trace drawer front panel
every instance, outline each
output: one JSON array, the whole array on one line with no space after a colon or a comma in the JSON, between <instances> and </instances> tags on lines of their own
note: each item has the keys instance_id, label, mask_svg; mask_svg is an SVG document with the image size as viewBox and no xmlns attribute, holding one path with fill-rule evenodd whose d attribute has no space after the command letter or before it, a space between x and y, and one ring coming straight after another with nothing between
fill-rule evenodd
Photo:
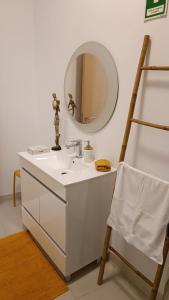
<instances>
[{"instance_id":1,"label":"drawer front panel","mask_svg":"<svg viewBox=\"0 0 169 300\"><path fill-rule=\"evenodd\" d=\"M65 227L66 221L65 222L66 215L66 204L54 194L45 188L45 187L41 186L40 199L40 224L49 235L64 252L66 253L66 225Z\"/></svg>"},{"instance_id":2,"label":"drawer front panel","mask_svg":"<svg viewBox=\"0 0 169 300\"><path fill-rule=\"evenodd\" d=\"M33 219L25 210L26 209L22 208L22 216L23 222L26 227L32 234L38 242L58 268L63 274L64 276L68 276L71 275L67 273L66 268L66 262L67 258L62 252L48 236L38 224Z\"/></svg>"},{"instance_id":3,"label":"drawer front panel","mask_svg":"<svg viewBox=\"0 0 169 300\"><path fill-rule=\"evenodd\" d=\"M21 188L22 200L22 204L27 210L34 218L38 223L39 221L39 194L40 186L38 182L35 179L22 169L21 172Z\"/></svg>"}]
</instances>

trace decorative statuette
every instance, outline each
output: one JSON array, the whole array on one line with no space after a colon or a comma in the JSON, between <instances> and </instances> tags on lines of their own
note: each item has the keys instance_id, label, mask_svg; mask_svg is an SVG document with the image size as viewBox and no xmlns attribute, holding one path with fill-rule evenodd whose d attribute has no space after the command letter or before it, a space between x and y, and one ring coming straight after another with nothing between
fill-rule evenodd
<instances>
[{"instance_id":1,"label":"decorative statuette","mask_svg":"<svg viewBox=\"0 0 169 300\"><path fill-rule=\"evenodd\" d=\"M77 108L77 107L73 99L72 93L71 95L70 93L68 94L69 98L68 110L71 111L72 111L72 116L74 116L75 108Z\"/></svg>"},{"instance_id":2,"label":"decorative statuette","mask_svg":"<svg viewBox=\"0 0 169 300\"><path fill-rule=\"evenodd\" d=\"M53 102L52 103L53 109L55 112L54 124L55 128L55 142L56 146L54 146L53 145L52 150L56 151L61 150L61 146L59 144L59 140L60 136L59 131L59 118L60 106L59 108L60 104L60 100L57 99L56 93L54 93L52 94L53 98Z\"/></svg>"}]
</instances>

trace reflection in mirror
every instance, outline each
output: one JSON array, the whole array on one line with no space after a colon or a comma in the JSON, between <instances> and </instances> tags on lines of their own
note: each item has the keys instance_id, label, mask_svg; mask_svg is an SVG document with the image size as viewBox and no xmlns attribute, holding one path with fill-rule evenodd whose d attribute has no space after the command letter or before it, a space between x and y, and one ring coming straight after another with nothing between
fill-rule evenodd
<instances>
[{"instance_id":1,"label":"reflection in mirror","mask_svg":"<svg viewBox=\"0 0 169 300\"><path fill-rule=\"evenodd\" d=\"M70 67L70 72L73 80L75 84L71 88L71 93L68 94L69 97L68 110L72 112L72 116L74 116L77 121L83 124L91 123L93 121L97 118L104 108L106 97L106 76L102 65L98 58L94 55L89 53L84 53L86 54L79 55L73 62Z\"/></svg>"},{"instance_id":2,"label":"reflection in mirror","mask_svg":"<svg viewBox=\"0 0 169 300\"><path fill-rule=\"evenodd\" d=\"M117 70L113 58L107 49L102 45L96 42L87 42L79 47L75 52L71 58L66 71L64 88L66 104L69 114L78 127L87 132L95 132L103 127L110 119L114 111L116 105L118 93L118 79Z\"/></svg>"},{"instance_id":3,"label":"reflection in mirror","mask_svg":"<svg viewBox=\"0 0 169 300\"><path fill-rule=\"evenodd\" d=\"M72 116L74 116L75 110L77 108L77 104L76 106L74 99L73 101L73 97L72 94L69 93L68 95L69 97L68 110L71 111L72 111Z\"/></svg>"}]
</instances>

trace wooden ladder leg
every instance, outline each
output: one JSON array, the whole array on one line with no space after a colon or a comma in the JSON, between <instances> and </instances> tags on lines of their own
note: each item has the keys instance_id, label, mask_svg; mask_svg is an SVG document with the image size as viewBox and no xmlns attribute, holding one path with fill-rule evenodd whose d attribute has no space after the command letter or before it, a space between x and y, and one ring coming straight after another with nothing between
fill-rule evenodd
<instances>
[{"instance_id":1,"label":"wooden ladder leg","mask_svg":"<svg viewBox=\"0 0 169 300\"><path fill-rule=\"evenodd\" d=\"M152 288L149 300L156 300L157 295L160 283L164 268L167 256L169 249L169 237L167 236L165 240L163 251L163 263L162 265L158 265L156 274L153 287Z\"/></svg>"},{"instance_id":2,"label":"wooden ladder leg","mask_svg":"<svg viewBox=\"0 0 169 300\"><path fill-rule=\"evenodd\" d=\"M107 258L108 254L108 250L111 234L112 228L109 226L107 226L107 230L106 234L105 239L103 250L102 256L101 259L100 268L98 278L98 282L97 280L98 285L101 285L103 282L103 277L104 273L105 265Z\"/></svg>"},{"instance_id":3,"label":"wooden ladder leg","mask_svg":"<svg viewBox=\"0 0 169 300\"><path fill-rule=\"evenodd\" d=\"M15 191L16 179L16 172L14 172L13 177L13 206L16 207L16 196L15 192L17 191Z\"/></svg>"}]
</instances>

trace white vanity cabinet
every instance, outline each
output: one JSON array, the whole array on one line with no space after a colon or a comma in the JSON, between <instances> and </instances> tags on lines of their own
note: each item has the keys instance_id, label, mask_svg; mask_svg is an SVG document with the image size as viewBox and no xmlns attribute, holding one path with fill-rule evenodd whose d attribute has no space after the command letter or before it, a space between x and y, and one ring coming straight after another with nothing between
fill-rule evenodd
<instances>
[{"instance_id":1,"label":"white vanity cabinet","mask_svg":"<svg viewBox=\"0 0 169 300\"><path fill-rule=\"evenodd\" d=\"M104 240L106 228L106 221L110 210L114 183L116 172L114 171L98 176L93 176L85 180L80 180L80 174L76 182L64 184L60 182L53 177L45 172L23 157L21 157L21 182L22 204L22 215L23 223L30 232L63 274L66 277L95 260L100 258Z\"/></svg>"}]
</instances>

